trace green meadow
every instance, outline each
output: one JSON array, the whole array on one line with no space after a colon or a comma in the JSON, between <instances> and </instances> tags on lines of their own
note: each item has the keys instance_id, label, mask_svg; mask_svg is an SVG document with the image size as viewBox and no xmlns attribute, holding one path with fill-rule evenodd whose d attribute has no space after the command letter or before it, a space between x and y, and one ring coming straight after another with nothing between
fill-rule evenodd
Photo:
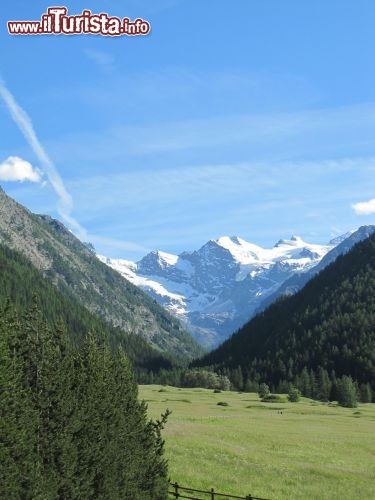
<instances>
[{"instance_id":1,"label":"green meadow","mask_svg":"<svg viewBox=\"0 0 375 500\"><path fill-rule=\"evenodd\" d=\"M361 404L355 409L343 408L333 404L317 402L304 398L298 403L281 402L275 403L261 403L257 394L230 392L215 393L211 390L201 389L182 389L151 385L140 387L140 398L147 402L150 417L158 417L167 407L172 411L163 434L165 439L170 478L183 486L200 489L209 489L213 486L217 492L244 496L249 494L273 500L309 499L375 499L375 404Z\"/></svg>"}]
</instances>

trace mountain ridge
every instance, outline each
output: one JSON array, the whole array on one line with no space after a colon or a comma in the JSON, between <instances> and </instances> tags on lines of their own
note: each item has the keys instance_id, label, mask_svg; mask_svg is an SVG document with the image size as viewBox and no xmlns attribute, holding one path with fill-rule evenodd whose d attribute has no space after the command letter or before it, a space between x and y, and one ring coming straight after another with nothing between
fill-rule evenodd
<instances>
[{"instance_id":1,"label":"mountain ridge","mask_svg":"<svg viewBox=\"0 0 375 500\"><path fill-rule=\"evenodd\" d=\"M276 292L267 297L259 306L256 310L255 315L265 309L282 295L290 295L295 293L302 289L312 278L332 263L341 255L343 255L352 249L354 245L375 233L375 225L368 225L366 226L362 226L355 231L354 230L332 240L330 243L335 243L335 245L321 260L317 265L307 270L303 273L297 273L288 279L278 288Z\"/></svg>"},{"instance_id":2,"label":"mountain ridge","mask_svg":"<svg viewBox=\"0 0 375 500\"><path fill-rule=\"evenodd\" d=\"M162 351L168 351L180 356L194 357L200 350L189 334L185 332L177 320L137 287L131 284L116 272L98 260L94 252L78 239L60 222L47 215L36 215L13 200L1 188L0 193L0 243L19 252L63 293L82 304L91 312L127 333L142 335L150 345Z\"/></svg>"}]
</instances>

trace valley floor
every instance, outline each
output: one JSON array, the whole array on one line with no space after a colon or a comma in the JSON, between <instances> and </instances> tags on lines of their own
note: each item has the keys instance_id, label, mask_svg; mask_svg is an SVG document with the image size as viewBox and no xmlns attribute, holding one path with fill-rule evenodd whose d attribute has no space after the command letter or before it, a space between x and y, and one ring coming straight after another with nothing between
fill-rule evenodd
<instances>
[{"instance_id":1,"label":"valley floor","mask_svg":"<svg viewBox=\"0 0 375 500\"><path fill-rule=\"evenodd\" d=\"M214 489L224 493L244 496L249 494L274 500L308 499L340 499L344 498L373 499L375 479L375 404L360 404L357 408L349 409L314 401L304 398L298 403L261 403L257 394L229 392L214 393L211 389L182 389L151 385L140 387L140 397L148 403L150 417L157 417L168 408L172 411L163 434L165 439L170 478L183 486L200 489ZM219 405L221 401L229 406Z\"/></svg>"}]
</instances>

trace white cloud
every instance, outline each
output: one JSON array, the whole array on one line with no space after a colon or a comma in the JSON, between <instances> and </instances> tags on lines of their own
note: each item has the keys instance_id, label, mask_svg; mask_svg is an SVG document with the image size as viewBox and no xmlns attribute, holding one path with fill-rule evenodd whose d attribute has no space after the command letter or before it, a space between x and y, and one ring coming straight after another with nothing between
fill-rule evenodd
<instances>
[{"instance_id":1,"label":"white cloud","mask_svg":"<svg viewBox=\"0 0 375 500\"><path fill-rule=\"evenodd\" d=\"M375 213L375 198L373 198L366 202L359 202L355 204L351 205L357 215L369 215Z\"/></svg>"},{"instance_id":2,"label":"white cloud","mask_svg":"<svg viewBox=\"0 0 375 500\"><path fill-rule=\"evenodd\" d=\"M37 183L41 182L42 174L38 169L34 169L31 164L27 161L19 157L15 156L10 156L0 164L0 180L5 181L18 181L22 182L24 181L37 182Z\"/></svg>"},{"instance_id":3,"label":"white cloud","mask_svg":"<svg viewBox=\"0 0 375 500\"><path fill-rule=\"evenodd\" d=\"M73 201L71 196L66 189L62 179L59 174L53 162L49 157L39 140L34 130L32 122L30 118L27 114L18 104L13 96L7 88L2 80L0 80L0 95L4 101L10 113L12 118L22 133L39 160L43 169L47 176L54 190L59 198L58 207L58 211L62 218L69 223L78 234L80 238L86 239L87 233L71 215L73 207Z\"/></svg>"}]
</instances>

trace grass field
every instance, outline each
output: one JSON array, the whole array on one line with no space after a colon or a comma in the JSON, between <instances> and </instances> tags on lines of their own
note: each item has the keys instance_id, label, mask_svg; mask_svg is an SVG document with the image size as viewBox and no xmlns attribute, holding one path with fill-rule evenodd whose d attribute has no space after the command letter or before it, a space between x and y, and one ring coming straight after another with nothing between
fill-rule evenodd
<instances>
[{"instance_id":1,"label":"grass field","mask_svg":"<svg viewBox=\"0 0 375 500\"><path fill-rule=\"evenodd\" d=\"M140 398L148 402L150 417L157 417L168 407L172 412L164 432L171 480L192 488L207 489L214 487L216 491L243 496L249 494L273 500L289 499L375 499L375 404L363 404L353 410L304 399L297 403L261 403L256 394L229 392L215 393L211 390L199 389L182 389L152 385L140 387ZM226 402L229 406L220 406L218 402Z\"/></svg>"}]
</instances>

